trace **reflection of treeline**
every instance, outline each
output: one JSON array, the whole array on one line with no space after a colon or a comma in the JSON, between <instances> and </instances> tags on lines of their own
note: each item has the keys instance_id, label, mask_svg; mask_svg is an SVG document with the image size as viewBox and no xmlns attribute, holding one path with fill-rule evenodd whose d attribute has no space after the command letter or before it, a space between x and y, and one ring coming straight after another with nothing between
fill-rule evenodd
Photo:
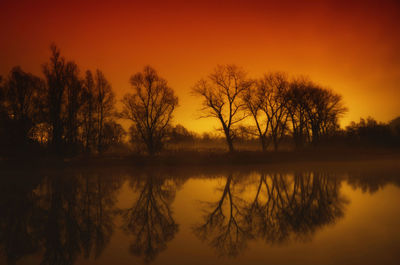
<instances>
[{"instance_id":1,"label":"reflection of treeline","mask_svg":"<svg viewBox=\"0 0 400 265\"><path fill-rule=\"evenodd\" d=\"M46 173L47 177L40 173L21 175L13 173L5 175L9 177L0 179L0 255L4 255L8 264L14 264L26 256L41 253L41 264L75 264L79 257L98 259L108 244L116 228L120 228L132 239L129 250L132 254L143 258L147 262L151 261L162 251L166 249L167 243L173 239L178 230L178 224L174 221L171 204L175 198L176 191L183 179L165 176L159 173L139 174L133 174L129 179L133 192L131 196L135 199L133 205L125 209L118 209L116 205L118 192L126 179L112 172L68 171L64 174L54 173ZM121 216L122 222L121 227L116 227L115 220L116 215Z\"/></svg>"},{"instance_id":2,"label":"reflection of treeline","mask_svg":"<svg viewBox=\"0 0 400 265\"><path fill-rule=\"evenodd\" d=\"M304 77L290 78L286 73L278 72L266 73L263 77L255 79L248 78L244 70L234 65L217 66L208 77L197 82L192 89L193 94L203 101L200 117L215 118L219 124L219 137L200 137L180 125L172 126L173 114L178 104L178 99L165 79L149 66L130 77L131 93L126 93L121 101L122 111L116 112L114 93L109 82L100 70L93 72L89 70L82 74L77 64L62 57L58 48L52 44L50 60L41 67L44 78L25 72L19 67L14 67L4 79L0 78L0 155L18 154L31 152L35 150L54 154L75 155L82 152L89 153L101 153L113 146L121 145L126 133L117 120L124 119L132 122L129 130L130 140L139 150L143 150L152 155L173 144L181 143L192 144L224 142L230 152L235 150L235 143L258 145L261 150L289 148L301 148L335 142L352 143L362 146L368 145L391 146L400 144L400 128L398 120L393 121L391 125L379 124L371 119L349 126L344 132L339 125L339 120L347 111L340 95Z\"/></svg>"},{"instance_id":3,"label":"reflection of treeline","mask_svg":"<svg viewBox=\"0 0 400 265\"><path fill-rule=\"evenodd\" d=\"M133 255L141 257L147 262L153 261L159 253L166 250L179 231L179 224L174 217L173 204L177 192L188 178L194 174L200 174L206 177L222 176L222 184L216 192L216 200L201 203L200 208L194 207L188 210L200 212L204 214L193 226L194 234L206 242L221 255L239 255L249 241L257 239L262 240L269 244L289 243L294 240L310 240L314 233L325 226L333 224L344 215L347 202L340 191L342 181L346 181L352 186L372 193L388 184L400 185L398 171L351 171L347 174L327 173L320 171L300 171L292 174L261 171L260 172L238 171L234 173L210 169L207 173L186 171L182 172L142 171L126 172L75 170L62 173L46 172L0 173L5 178L0 178L0 255L5 256L8 264L14 264L26 256L39 255L43 264L73 264L80 258L99 258L109 243L116 229L121 229L129 239L129 252ZM131 192L122 196L133 202L124 208L117 208L117 199L125 180L129 181ZM121 177L128 173L129 178Z\"/></svg>"},{"instance_id":4,"label":"reflection of treeline","mask_svg":"<svg viewBox=\"0 0 400 265\"><path fill-rule=\"evenodd\" d=\"M6 257L9 264L14 264L20 259L28 255L39 253L43 254L41 264L74 264L79 256L97 258L108 244L114 231L114 223L116 192L121 184L121 178L109 177L95 173L91 174L51 175L51 177L43 177L39 175L11 176L2 179L1 187L0 242L0 251Z\"/></svg>"},{"instance_id":5,"label":"reflection of treeline","mask_svg":"<svg viewBox=\"0 0 400 265\"><path fill-rule=\"evenodd\" d=\"M282 243L292 240L306 240L319 228L335 222L339 218L343 216L346 201L340 194L340 180L329 175L314 172L314 173L295 174L291 177L287 175L275 174L261 174L250 184L232 175L228 176L225 185L221 191L220 199L213 203L208 203L204 221L194 227L194 232L202 239L208 242L221 255L237 256L246 246L248 241L252 239L261 239L271 244ZM249 191L249 187L255 188Z\"/></svg>"}]
</instances>

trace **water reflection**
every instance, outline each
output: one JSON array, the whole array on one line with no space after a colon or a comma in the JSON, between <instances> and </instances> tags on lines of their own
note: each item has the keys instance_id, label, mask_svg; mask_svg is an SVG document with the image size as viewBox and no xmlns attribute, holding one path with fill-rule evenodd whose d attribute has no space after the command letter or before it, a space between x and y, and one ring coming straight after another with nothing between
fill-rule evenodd
<instances>
[{"instance_id":1,"label":"water reflection","mask_svg":"<svg viewBox=\"0 0 400 265\"><path fill-rule=\"evenodd\" d=\"M8 264L14 264L21 258L36 252L39 247L37 240L40 225L41 211L38 205L39 197L33 191L40 183L41 178L39 176L30 174L29 177L22 180L13 174L4 175L0 180L0 251L5 257Z\"/></svg>"},{"instance_id":2,"label":"water reflection","mask_svg":"<svg viewBox=\"0 0 400 265\"><path fill-rule=\"evenodd\" d=\"M328 175L316 172L310 173L296 173L291 177L278 174L261 174L258 185L257 194L253 202L249 207L248 216L252 229L259 237L270 243L279 243L286 242L292 238L306 240L314 233L317 228L333 223L339 218L343 216L344 207L347 202L343 196L339 193L340 183L338 179Z\"/></svg>"},{"instance_id":3,"label":"water reflection","mask_svg":"<svg viewBox=\"0 0 400 265\"><path fill-rule=\"evenodd\" d=\"M160 252L168 252L167 248L179 233L179 227L183 224L191 228L192 236L185 244L189 245L199 239L214 250L218 255L234 257L240 255L248 246L250 242L264 242L270 245L287 245L295 241L311 241L317 231L334 224L345 215L349 200L341 192L342 182L346 181L352 187L372 194L389 183L400 186L400 178L397 171L332 173L334 171L305 171L286 173L259 171L255 172L235 170L212 173L200 177L194 173L178 173L154 170L135 172L129 170L124 172L97 170L65 170L53 172L2 173L0 180L0 258L10 264L19 263L25 257L34 255L40 258L39 264L77 264L80 259L101 260L104 250L108 248L116 231L122 231L129 241L126 251L147 263L156 261ZM208 192L209 196L199 204L198 200L183 202L190 215L199 217L192 223L186 224L184 219L177 219L174 215L174 205L178 192L185 189L185 183L194 176L199 179L210 179L213 186ZM125 207L118 207L121 192L125 193L123 198L129 198L130 204ZM121 189L128 183L129 189ZM118 237L114 242L120 242Z\"/></svg>"},{"instance_id":4,"label":"water reflection","mask_svg":"<svg viewBox=\"0 0 400 265\"><path fill-rule=\"evenodd\" d=\"M393 184L400 187L400 170L380 169L382 170L369 170L365 172L353 171L348 173L346 180L354 189L361 189L364 193L366 192L372 194L384 188L388 183Z\"/></svg>"},{"instance_id":5,"label":"water reflection","mask_svg":"<svg viewBox=\"0 0 400 265\"><path fill-rule=\"evenodd\" d=\"M121 183L113 179L106 179L97 175L75 175L73 176L54 176L46 179L43 184L40 191L41 197L40 205L43 210L42 219L41 223L45 226L41 230L42 234L43 246L45 250L43 258L42 264L73 264L79 255L82 254L87 258L93 252L94 258L98 257L110 240L114 228L113 221L115 199L115 195Z\"/></svg>"},{"instance_id":6,"label":"water reflection","mask_svg":"<svg viewBox=\"0 0 400 265\"><path fill-rule=\"evenodd\" d=\"M131 253L137 256L143 256L146 262L154 260L157 255L167 247L167 243L173 239L178 230L178 226L173 217L171 209L171 205L175 198L178 183L173 178L154 172L133 176L130 179L130 185L134 191L139 195L131 207L120 211L123 218L123 223L122 227L125 232L131 236L131 243L129 249Z\"/></svg>"},{"instance_id":7,"label":"water reflection","mask_svg":"<svg viewBox=\"0 0 400 265\"><path fill-rule=\"evenodd\" d=\"M344 208L347 201L339 194L340 183L337 178L324 174L314 172L310 173L295 174L291 176L274 173L270 174L261 173L257 175L253 182L249 184L246 178L232 174L227 177L224 187L220 191L221 196L218 201L206 203L203 210L206 214L202 223L195 226L194 231L199 238L207 242L221 255L236 256L244 249L249 239L261 239L271 244L287 242L291 239L307 240L318 228L333 223L344 214ZM251 189L253 184L255 189Z\"/></svg>"},{"instance_id":8,"label":"water reflection","mask_svg":"<svg viewBox=\"0 0 400 265\"><path fill-rule=\"evenodd\" d=\"M224 186L220 192L221 193L220 197L217 201L207 203L202 211L206 212L203 223L195 226L194 233L201 239L209 242L211 246L217 250L220 254L227 254L235 257L239 252L242 249L246 246L246 241L253 236L252 235L246 220L246 203L240 196L243 191L238 183L234 183L236 179L230 173L227 178Z\"/></svg>"},{"instance_id":9,"label":"water reflection","mask_svg":"<svg viewBox=\"0 0 400 265\"><path fill-rule=\"evenodd\" d=\"M74 264L80 254L87 258L93 253L94 258L98 257L110 240L114 227L113 220L115 213L114 205L116 201L116 193L122 182L118 179L96 174L78 174L66 175L57 175L33 177L29 175L22 177L6 179L4 189L1 195L1 229L0 242L8 263L13 264L24 256L39 251L43 253L41 264ZM27 186L32 179L37 181Z\"/></svg>"}]
</instances>

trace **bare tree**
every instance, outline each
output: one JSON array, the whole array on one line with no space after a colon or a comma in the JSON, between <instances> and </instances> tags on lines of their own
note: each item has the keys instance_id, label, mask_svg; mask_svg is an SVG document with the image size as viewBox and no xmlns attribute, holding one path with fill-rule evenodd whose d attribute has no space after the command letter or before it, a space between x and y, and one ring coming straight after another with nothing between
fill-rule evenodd
<instances>
[{"instance_id":1,"label":"bare tree","mask_svg":"<svg viewBox=\"0 0 400 265\"><path fill-rule=\"evenodd\" d=\"M66 63L64 57L60 57L60 51L53 43L50 48L51 52L50 62L43 65L43 72L46 78L47 84L47 94L48 98L47 102L49 118L49 122L51 127L51 143L54 150L58 152L60 151L62 140L63 130L62 108L64 97L64 92L66 88L66 84L64 76L65 74Z\"/></svg>"},{"instance_id":2,"label":"bare tree","mask_svg":"<svg viewBox=\"0 0 400 265\"><path fill-rule=\"evenodd\" d=\"M82 134L83 139L82 140L84 144L84 148L86 152L90 152L90 151L93 146L95 142L96 137L95 132L95 97L94 93L95 85L92 73L89 69L86 73L85 78L83 84L83 100L84 104L82 114L83 131Z\"/></svg>"},{"instance_id":3,"label":"bare tree","mask_svg":"<svg viewBox=\"0 0 400 265\"><path fill-rule=\"evenodd\" d=\"M307 78L303 77L298 78L294 79L290 82L288 90L286 94L287 102L287 109L289 117L289 121L292 132L293 139L296 147L301 149L309 136L308 126L306 113L307 103L306 99L308 83L310 82Z\"/></svg>"},{"instance_id":4,"label":"bare tree","mask_svg":"<svg viewBox=\"0 0 400 265\"><path fill-rule=\"evenodd\" d=\"M269 123L270 135L272 140L275 152L278 150L278 146L284 135L287 129L288 114L286 106L287 104L286 92L288 88L288 79L286 73L277 72L265 75L263 79L258 82L259 90L259 95L264 95L265 99L261 107L261 108L266 115Z\"/></svg>"},{"instance_id":5,"label":"bare tree","mask_svg":"<svg viewBox=\"0 0 400 265\"><path fill-rule=\"evenodd\" d=\"M267 134L269 127L269 122L268 117L261 117L266 114L262 112L262 107L265 103L265 95L262 93L260 93L259 87L254 81L251 86L248 87L242 95L242 99L245 105L245 110L248 116L252 117L255 123L256 130L249 128L248 132L252 133L256 131L254 134L258 136L263 151L267 151Z\"/></svg>"},{"instance_id":6,"label":"bare tree","mask_svg":"<svg viewBox=\"0 0 400 265\"><path fill-rule=\"evenodd\" d=\"M96 71L95 79L96 83L95 88L96 92L95 93L96 108L97 122L97 148L99 152L102 152L104 148L103 144L104 138L104 126L107 121L112 117L115 103L115 97L113 92L111 86L105 77L103 73L99 70Z\"/></svg>"},{"instance_id":7,"label":"bare tree","mask_svg":"<svg viewBox=\"0 0 400 265\"><path fill-rule=\"evenodd\" d=\"M233 141L234 137L234 126L246 117L242 112L244 105L240 98L240 97L251 84L251 83L246 77L246 73L240 68L234 65L218 65L215 69L209 76L208 79L202 79L196 83L192 90L193 93L202 97L203 101L202 113L205 113L201 116L202 118L209 117L215 118L220 121L230 153L234 151Z\"/></svg>"},{"instance_id":8,"label":"bare tree","mask_svg":"<svg viewBox=\"0 0 400 265\"><path fill-rule=\"evenodd\" d=\"M157 72L151 66L146 66L142 72L139 72L132 76L130 80L134 93L125 95L122 101L123 105L123 110L121 114L121 117L132 120L140 137L146 146L148 153L152 155L161 150L167 133L167 128L170 123L172 116L174 110L178 104L178 98L174 95L174 91L168 85L166 80L158 76Z\"/></svg>"},{"instance_id":9,"label":"bare tree","mask_svg":"<svg viewBox=\"0 0 400 265\"><path fill-rule=\"evenodd\" d=\"M307 102L305 110L306 110L307 118L309 123L309 127L311 131L312 138L312 142L314 145L319 143L322 136L327 136L331 133L337 130L338 126L338 119L347 112L347 108L344 106L341 95L335 93L331 90L323 88L317 85L309 85L306 96Z\"/></svg>"},{"instance_id":10,"label":"bare tree","mask_svg":"<svg viewBox=\"0 0 400 265\"><path fill-rule=\"evenodd\" d=\"M256 131L261 143L263 151L266 151L268 146L268 136L272 140L275 150L276 150L287 129L288 114L286 106L287 101L286 96L286 92L288 88L288 82L286 73L276 72L266 74L260 79L253 83L245 92L242 97L245 104L245 108L248 115L252 117L256 125Z\"/></svg>"},{"instance_id":11,"label":"bare tree","mask_svg":"<svg viewBox=\"0 0 400 265\"><path fill-rule=\"evenodd\" d=\"M66 108L65 119L65 141L68 146L70 151L77 152L78 144L78 129L80 126L80 121L78 116L82 106L82 93L83 91L82 86L82 82L79 77L79 70L77 64L73 62L67 62L65 69L64 78L66 85L66 103L65 110Z\"/></svg>"},{"instance_id":12,"label":"bare tree","mask_svg":"<svg viewBox=\"0 0 400 265\"><path fill-rule=\"evenodd\" d=\"M341 95L334 93L332 90L324 88L304 77L294 79L290 82L289 87L286 93L286 107L289 115L290 125L296 147L301 147L306 143L318 144L322 138L327 137L337 132L339 125L339 119L347 112L347 108L344 105Z\"/></svg>"}]
</instances>

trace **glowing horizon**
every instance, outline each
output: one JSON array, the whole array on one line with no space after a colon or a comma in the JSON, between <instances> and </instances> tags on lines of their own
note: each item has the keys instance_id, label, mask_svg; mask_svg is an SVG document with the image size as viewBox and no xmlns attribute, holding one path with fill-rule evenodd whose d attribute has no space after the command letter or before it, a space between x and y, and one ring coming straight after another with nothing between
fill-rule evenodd
<instances>
[{"instance_id":1,"label":"glowing horizon","mask_svg":"<svg viewBox=\"0 0 400 265\"><path fill-rule=\"evenodd\" d=\"M208 119L198 119L196 114L201 101L191 95L190 90L196 81L208 75L217 64L234 63L244 68L251 77L257 77L268 71L284 71L293 76L303 74L342 95L349 112L342 120L342 127L362 117L371 116L380 121L386 122L400 115L400 29L398 19L400 4L395 1L355 1L351 2L333 1L310 1L306 3L266 1L177 1L144 3L133 1L94 1L59 3L47 3L43 1L2 1L0 23L3 39L0 43L0 75L6 75L13 66L20 65L23 70L41 76L41 66L50 56L49 45L55 41L65 58L77 62L81 71L101 69L111 83L118 100L130 90L129 79L132 74L142 70L145 65L152 65L177 93L180 105L174 115L174 122L197 132L212 131L218 124Z\"/></svg>"}]
</instances>

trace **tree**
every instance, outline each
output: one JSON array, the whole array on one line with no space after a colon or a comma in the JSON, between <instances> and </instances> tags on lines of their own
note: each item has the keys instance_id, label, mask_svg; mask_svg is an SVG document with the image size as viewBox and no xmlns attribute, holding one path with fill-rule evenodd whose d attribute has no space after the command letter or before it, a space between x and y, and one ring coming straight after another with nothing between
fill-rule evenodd
<instances>
[{"instance_id":1,"label":"tree","mask_svg":"<svg viewBox=\"0 0 400 265\"><path fill-rule=\"evenodd\" d=\"M293 138L296 148L302 148L309 134L307 121L306 114L306 110L307 104L306 97L308 84L310 81L304 77L300 77L291 81L286 95L287 101L287 105L286 105L288 112Z\"/></svg>"},{"instance_id":2,"label":"tree","mask_svg":"<svg viewBox=\"0 0 400 265\"><path fill-rule=\"evenodd\" d=\"M6 112L5 103L5 88L3 84L3 79L1 75L0 78L0 149L4 151L4 145L6 145L7 141L5 140L6 132L6 126L8 119L7 110ZM0 155L2 152L3 151L0 151Z\"/></svg>"},{"instance_id":3,"label":"tree","mask_svg":"<svg viewBox=\"0 0 400 265\"><path fill-rule=\"evenodd\" d=\"M105 149L113 145L120 144L123 142L123 138L125 137L126 133L122 126L114 121L109 121L104 124L104 125L102 137L103 137L103 141L102 145L103 145Z\"/></svg>"},{"instance_id":4,"label":"tree","mask_svg":"<svg viewBox=\"0 0 400 265\"><path fill-rule=\"evenodd\" d=\"M65 58L60 56L60 50L53 43L50 48L51 52L50 62L43 65L43 72L46 78L47 84L47 103L48 109L49 123L51 127L51 141L52 147L54 151L59 152L61 147L63 134L63 119L62 114L63 110L64 92L66 88L65 75L65 71L66 65Z\"/></svg>"},{"instance_id":5,"label":"tree","mask_svg":"<svg viewBox=\"0 0 400 265\"><path fill-rule=\"evenodd\" d=\"M195 137L193 132L191 132L181 124L177 124L176 126L172 127L169 133L169 141L174 143L187 142L194 141L194 139Z\"/></svg>"},{"instance_id":6,"label":"tree","mask_svg":"<svg viewBox=\"0 0 400 265\"><path fill-rule=\"evenodd\" d=\"M360 121L357 123L353 121L350 125L346 127L346 135L351 145L361 145L366 147L377 146L393 146L395 143L395 135L391 129L389 124L382 123L377 121L371 117L367 117L366 119L360 117Z\"/></svg>"},{"instance_id":7,"label":"tree","mask_svg":"<svg viewBox=\"0 0 400 265\"><path fill-rule=\"evenodd\" d=\"M97 124L96 128L97 132L97 148L100 153L104 150L105 127L105 123L109 121L109 119L113 116L113 112L115 103L115 97L110 84L109 83L102 72L97 69L95 77L96 83L95 87L96 115Z\"/></svg>"},{"instance_id":8,"label":"tree","mask_svg":"<svg viewBox=\"0 0 400 265\"><path fill-rule=\"evenodd\" d=\"M246 77L246 73L240 68L234 65L220 65L215 68L214 72L209 75L208 79L202 79L196 83L192 90L195 95L201 96L203 100L201 109L204 115L200 117L210 117L218 119L221 124L222 130L224 133L230 153L234 151L233 141L234 137L234 126L245 118L242 112L244 105L240 98L240 97L251 84L251 83Z\"/></svg>"},{"instance_id":9,"label":"tree","mask_svg":"<svg viewBox=\"0 0 400 265\"><path fill-rule=\"evenodd\" d=\"M19 67L14 67L10 72L8 77L5 81L0 97L2 97L1 110L3 118L2 119L4 122L9 121L3 126L7 127L10 140L14 146L27 144L31 139L31 131L33 127L43 119L42 113L44 108L42 96L44 91L44 82L40 78L25 72Z\"/></svg>"},{"instance_id":10,"label":"tree","mask_svg":"<svg viewBox=\"0 0 400 265\"><path fill-rule=\"evenodd\" d=\"M270 136L274 146L274 150L276 151L280 142L284 135L287 129L288 114L286 106L287 103L286 92L288 88L288 79L285 73L278 72L265 74L264 77L258 80L246 90L242 97L245 104L246 111L253 119L256 125L256 129L263 151L267 151L268 144L267 137Z\"/></svg>"},{"instance_id":11,"label":"tree","mask_svg":"<svg viewBox=\"0 0 400 265\"><path fill-rule=\"evenodd\" d=\"M65 128L65 142L69 148L73 153L77 152L78 146L78 129L81 122L78 116L81 110L83 104L82 99L83 90L82 86L82 82L79 77L79 70L77 64L73 62L68 62L65 69L64 78L66 83L65 94L66 99Z\"/></svg>"},{"instance_id":12,"label":"tree","mask_svg":"<svg viewBox=\"0 0 400 265\"><path fill-rule=\"evenodd\" d=\"M342 96L337 94L330 90L322 88L316 85L309 87L306 96L307 100L306 111L307 117L311 131L312 139L312 143L315 145L320 142L321 137L326 136L333 132L339 128L338 120L343 114L347 112L347 108L343 105Z\"/></svg>"},{"instance_id":13,"label":"tree","mask_svg":"<svg viewBox=\"0 0 400 265\"><path fill-rule=\"evenodd\" d=\"M270 126L270 133L275 151L277 152L278 146L284 135L287 129L288 112L286 106L287 102L287 98L285 97L288 86L288 80L287 75L283 73L278 72L276 73L271 73L266 75L258 82L260 93L258 94L265 94L265 99L264 104L261 105L261 108L268 118Z\"/></svg>"},{"instance_id":14,"label":"tree","mask_svg":"<svg viewBox=\"0 0 400 265\"><path fill-rule=\"evenodd\" d=\"M82 122L83 128L82 137L83 137L82 141L84 144L84 149L86 152L90 152L95 143L96 138L95 129L95 97L94 93L95 85L92 73L89 69L86 73L85 78L83 84L83 102L84 102L82 114Z\"/></svg>"},{"instance_id":15,"label":"tree","mask_svg":"<svg viewBox=\"0 0 400 265\"><path fill-rule=\"evenodd\" d=\"M318 144L322 138L332 135L339 127L339 118L343 116L347 111L347 109L343 103L342 96L333 92L332 90L324 88L306 78L302 77L294 80L290 83L289 88L286 94L288 113L291 121L291 125L294 139L297 147L301 147L306 140L314 145Z\"/></svg>"},{"instance_id":16,"label":"tree","mask_svg":"<svg viewBox=\"0 0 400 265\"><path fill-rule=\"evenodd\" d=\"M256 131L254 134L258 136L263 151L267 151L267 134L269 127L269 123L267 117L261 118L260 117L262 114L262 105L264 105L265 97L262 93L260 93L259 87L254 81L253 84L246 89L242 96L242 99L244 103L244 108L248 116L252 117L255 123ZM253 133L253 129L249 128L249 133Z\"/></svg>"},{"instance_id":17,"label":"tree","mask_svg":"<svg viewBox=\"0 0 400 265\"><path fill-rule=\"evenodd\" d=\"M168 85L166 80L158 76L157 72L151 66L146 66L142 72L139 72L132 76L130 80L134 92L125 95L122 101L123 105L123 110L120 117L131 120L134 124L142 142L146 145L148 153L152 155L161 150L168 131L168 127L172 118L172 114L178 103L178 98L174 95L174 91Z\"/></svg>"}]
</instances>

